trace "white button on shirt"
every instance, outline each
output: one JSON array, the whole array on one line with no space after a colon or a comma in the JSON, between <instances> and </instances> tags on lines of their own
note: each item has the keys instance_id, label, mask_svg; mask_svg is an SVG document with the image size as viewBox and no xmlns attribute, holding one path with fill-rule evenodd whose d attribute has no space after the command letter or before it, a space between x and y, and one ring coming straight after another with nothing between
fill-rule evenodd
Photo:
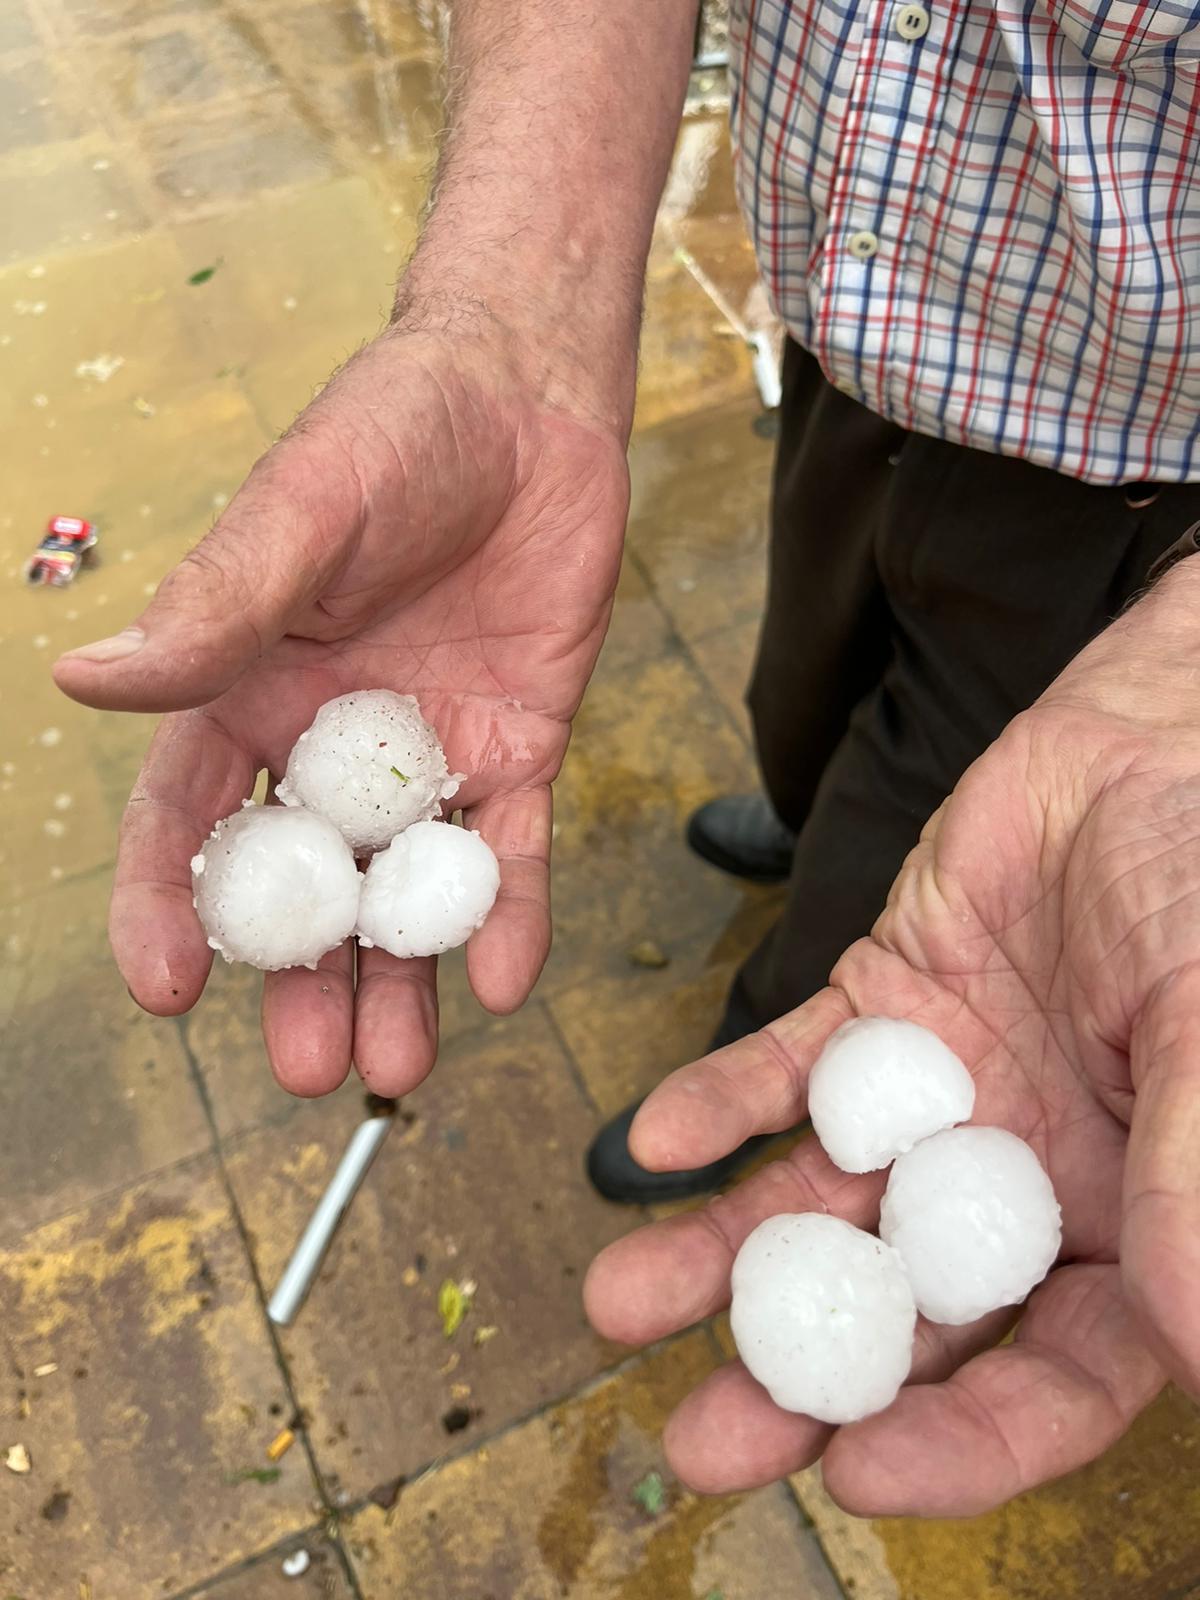
<instances>
[{"instance_id":1,"label":"white button on shirt","mask_svg":"<svg viewBox=\"0 0 1200 1600\"><path fill-rule=\"evenodd\" d=\"M924 6L917 4L905 4L898 9L895 18L895 28L900 37L909 42L919 41L928 32L930 24L930 15Z\"/></svg>"},{"instance_id":2,"label":"white button on shirt","mask_svg":"<svg viewBox=\"0 0 1200 1600\"><path fill-rule=\"evenodd\" d=\"M863 403L905 429L1019 457L1097 484L1200 480L1200 0L1019 0L729 0L731 67L738 83L732 113L741 198L771 295L792 335L831 373L854 373ZM862 254L850 242L864 225L875 230Z\"/></svg>"},{"instance_id":3,"label":"white button on shirt","mask_svg":"<svg viewBox=\"0 0 1200 1600\"><path fill-rule=\"evenodd\" d=\"M851 235L847 243L848 248L852 255L860 260L867 261L876 255L879 249L879 241L876 235L868 230L860 230Z\"/></svg>"}]
</instances>

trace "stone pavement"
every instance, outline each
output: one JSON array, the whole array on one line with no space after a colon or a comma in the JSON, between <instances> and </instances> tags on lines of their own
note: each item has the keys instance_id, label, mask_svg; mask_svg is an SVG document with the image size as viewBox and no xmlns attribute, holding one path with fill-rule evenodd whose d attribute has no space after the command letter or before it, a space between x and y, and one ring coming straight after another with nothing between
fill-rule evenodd
<instances>
[{"instance_id":1,"label":"stone pavement","mask_svg":"<svg viewBox=\"0 0 1200 1600\"><path fill-rule=\"evenodd\" d=\"M291 1101L272 1085L262 1057L252 974L220 970L196 1013L179 1023L140 1016L106 957L103 928L115 828L150 722L89 712L56 696L45 668L56 652L117 627L213 518L252 462L333 367L379 326L425 190L437 122L437 7L375 0L8 0L0 10L0 351L5 462L0 513L4 711L0 1004L7 1068L0 1082L0 1461L20 1445L31 1470L0 1470L0 1595L13 1600L271 1600L277 1596L426 1600L894 1600L1177 1600L1200 1593L1200 1421L1187 1401L1168 1394L1103 1463L989 1517L956 1524L854 1523L827 1502L816 1471L751 1496L699 1501L670 1479L657 1440L668 1409L722 1355L719 1330L699 1329L635 1356L597 1340L582 1319L578 1283L593 1252L636 1220L589 1195L579 1158L597 1119L703 1046L733 967L771 915L771 898L697 867L680 842L683 818L703 798L754 781L741 695L760 602L769 453L745 351L677 257L686 246L742 315L761 325L766 310L733 208L720 77L696 80L651 262L629 546L613 628L557 790L556 950L533 1002L515 1019L488 1021L446 962L443 1059L383 1151L296 1326L280 1335L266 1323L262 1300L361 1108L352 1087L319 1104ZM101 563L67 591L24 589L19 565L55 512L101 523ZM436 1303L444 1280L476 1284L464 1325L447 1340ZM631 965L628 951L648 938L670 959L658 970ZM289 1426L295 1442L273 1462L267 1448Z\"/></svg>"}]
</instances>

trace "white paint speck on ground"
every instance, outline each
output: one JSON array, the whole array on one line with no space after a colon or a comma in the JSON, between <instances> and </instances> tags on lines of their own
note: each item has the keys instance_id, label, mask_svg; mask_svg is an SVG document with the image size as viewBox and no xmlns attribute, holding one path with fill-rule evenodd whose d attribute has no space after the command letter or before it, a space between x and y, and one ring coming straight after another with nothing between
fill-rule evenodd
<instances>
[{"instance_id":1,"label":"white paint speck on ground","mask_svg":"<svg viewBox=\"0 0 1200 1600\"><path fill-rule=\"evenodd\" d=\"M63 875L63 870L60 866L55 866L50 869L49 876L52 881L58 881L62 879Z\"/></svg>"},{"instance_id":2,"label":"white paint speck on ground","mask_svg":"<svg viewBox=\"0 0 1200 1600\"><path fill-rule=\"evenodd\" d=\"M38 741L42 746L50 748L58 745L62 739L62 731L53 725L44 729L38 736Z\"/></svg>"},{"instance_id":3,"label":"white paint speck on ground","mask_svg":"<svg viewBox=\"0 0 1200 1600\"><path fill-rule=\"evenodd\" d=\"M73 803L73 798L70 793L64 792L56 796L53 803L56 809L62 811L69 810Z\"/></svg>"},{"instance_id":4,"label":"white paint speck on ground","mask_svg":"<svg viewBox=\"0 0 1200 1600\"><path fill-rule=\"evenodd\" d=\"M34 648L43 649L47 647L50 641L48 635L42 634L38 634L33 637L32 642Z\"/></svg>"},{"instance_id":5,"label":"white paint speck on ground","mask_svg":"<svg viewBox=\"0 0 1200 1600\"><path fill-rule=\"evenodd\" d=\"M48 818L43 823L43 831L49 836L53 838L62 837L66 831L66 826L61 820L54 818Z\"/></svg>"}]
</instances>

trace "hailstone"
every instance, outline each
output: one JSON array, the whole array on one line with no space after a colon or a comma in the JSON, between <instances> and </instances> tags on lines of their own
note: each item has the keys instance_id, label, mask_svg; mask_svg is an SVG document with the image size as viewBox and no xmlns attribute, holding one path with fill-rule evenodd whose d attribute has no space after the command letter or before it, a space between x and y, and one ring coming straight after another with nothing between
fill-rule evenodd
<instances>
[{"instance_id":1,"label":"hailstone","mask_svg":"<svg viewBox=\"0 0 1200 1600\"><path fill-rule=\"evenodd\" d=\"M362 883L357 930L360 945L376 945L401 958L438 954L464 943L483 923L496 898L501 878L496 857L480 835L449 823L429 820L416 823L395 837L389 847L372 858Z\"/></svg>"},{"instance_id":2,"label":"hailstone","mask_svg":"<svg viewBox=\"0 0 1200 1600\"><path fill-rule=\"evenodd\" d=\"M861 1173L883 1168L923 1139L970 1117L974 1103L974 1081L964 1064L934 1033L910 1021L865 1016L846 1022L831 1035L811 1072L808 1089L808 1112L818 1139L833 1162L846 1172Z\"/></svg>"},{"instance_id":3,"label":"hailstone","mask_svg":"<svg viewBox=\"0 0 1200 1600\"><path fill-rule=\"evenodd\" d=\"M294 966L315 966L319 957L345 940L353 931L358 908L360 878L351 849L336 828L323 818L301 808L248 806L220 822L191 862L194 904L211 947L228 961L239 960L268 972Z\"/></svg>"},{"instance_id":4,"label":"hailstone","mask_svg":"<svg viewBox=\"0 0 1200 1600\"><path fill-rule=\"evenodd\" d=\"M456 794L462 775L450 775L436 732L423 720L415 697L382 689L352 692L325 703L293 747L276 795L287 806L304 806L333 822L356 853L385 847L397 833L416 822L437 816L442 801Z\"/></svg>"},{"instance_id":5,"label":"hailstone","mask_svg":"<svg viewBox=\"0 0 1200 1600\"><path fill-rule=\"evenodd\" d=\"M919 1311L933 1322L955 1325L967 1323L999 1307L1019 1303L1047 1273L1057 1257L1061 1240L1060 1210L1050 1180L1031 1147L1015 1135L997 1127L973 1126L947 1129L926 1140L895 1161L882 1204L880 1234L902 1258Z\"/></svg>"},{"instance_id":6,"label":"hailstone","mask_svg":"<svg viewBox=\"0 0 1200 1600\"><path fill-rule=\"evenodd\" d=\"M832 1215L809 1213L775 1216L761 1223L744 1242L733 1264L731 1328L741 1359L779 1407L835 1424L849 1423L890 1405L910 1372L916 1314L913 1297L898 1256L887 1244Z\"/></svg>"}]
</instances>

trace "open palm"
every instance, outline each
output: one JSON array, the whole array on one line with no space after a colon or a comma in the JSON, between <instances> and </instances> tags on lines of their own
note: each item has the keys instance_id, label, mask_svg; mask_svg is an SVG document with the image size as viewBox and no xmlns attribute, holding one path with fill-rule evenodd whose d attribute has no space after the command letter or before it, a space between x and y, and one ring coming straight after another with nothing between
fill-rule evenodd
<instances>
[{"instance_id":1,"label":"open palm","mask_svg":"<svg viewBox=\"0 0 1200 1600\"><path fill-rule=\"evenodd\" d=\"M115 953L135 997L150 1011L169 1015L193 1005L212 959L192 906L189 861L216 820L236 809L263 768L279 777L291 746L325 700L355 689L384 687L414 695L442 738L451 769L468 774L455 800L500 859L502 879L497 905L467 951L471 982L482 1003L499 1012L518 1007L537 977L549 946L550 789L612 608L628 494L622 442L606 429L551 405L478 346L389 334L351 361L255 470L209 537L167 578L140 623L146 641L136 652L106 660L69 655L55 669L61 688L92 705L171 711L157 731L124 819L110 926ZM433 958L401 962L374 948L355 957L349 942L318 965L266 976L263 1025L275 1072L296 1093L324 1093L342 1080L352 1059L375 1090L392 1095L414 1086L433 1065L437 1016Z\"/></svg>"},{"instance_id":2,"label":"open palm","mask_svg":"<svg viewBox=\"0 0 1200 1600\"><path fill-rule=\"evenodd\" d=\"M630 1136L639 1159L654 1169L708 1163L753 1133L782 1130L804 1118L807 1074L830 1032L853 1014L909 1017L935 1030L965 1059L977 1082L974 1122L1005 1126L1031 1142L1051 1175L1063 1210L1061 1262L1030 1298L1012 1342L994 1347L1018 1315L1017 1307L958 1329L920 1322L912 1380L884 1413L838 1430L779 1410L738 1361L723 1369L686 1400L668 1426L667 1450L680 1475L699 1489L722 1491L770 1481L823 1455L827 1487L846 1508L866 1514L973 1514L1089 1460L1114 1441L1163 1384L1165 1371L1200 1388L1200 908L1200 748L1187 668L1162 696L1137 682L1121 652L1130 627L1118 623L973 766L922 835L870 937L849 948L822 993L766 1030L674 1075L649 1099ZM630 1342L659 1338L726 1305L732 1259L748 1232L770 1214L825 1208L865 1228L875 1227L886 1174L845 1175L810 1137L725 1197L619 1241L592 1264L587 1307L599 1331Z\"/></svg>"}]
</instances>

